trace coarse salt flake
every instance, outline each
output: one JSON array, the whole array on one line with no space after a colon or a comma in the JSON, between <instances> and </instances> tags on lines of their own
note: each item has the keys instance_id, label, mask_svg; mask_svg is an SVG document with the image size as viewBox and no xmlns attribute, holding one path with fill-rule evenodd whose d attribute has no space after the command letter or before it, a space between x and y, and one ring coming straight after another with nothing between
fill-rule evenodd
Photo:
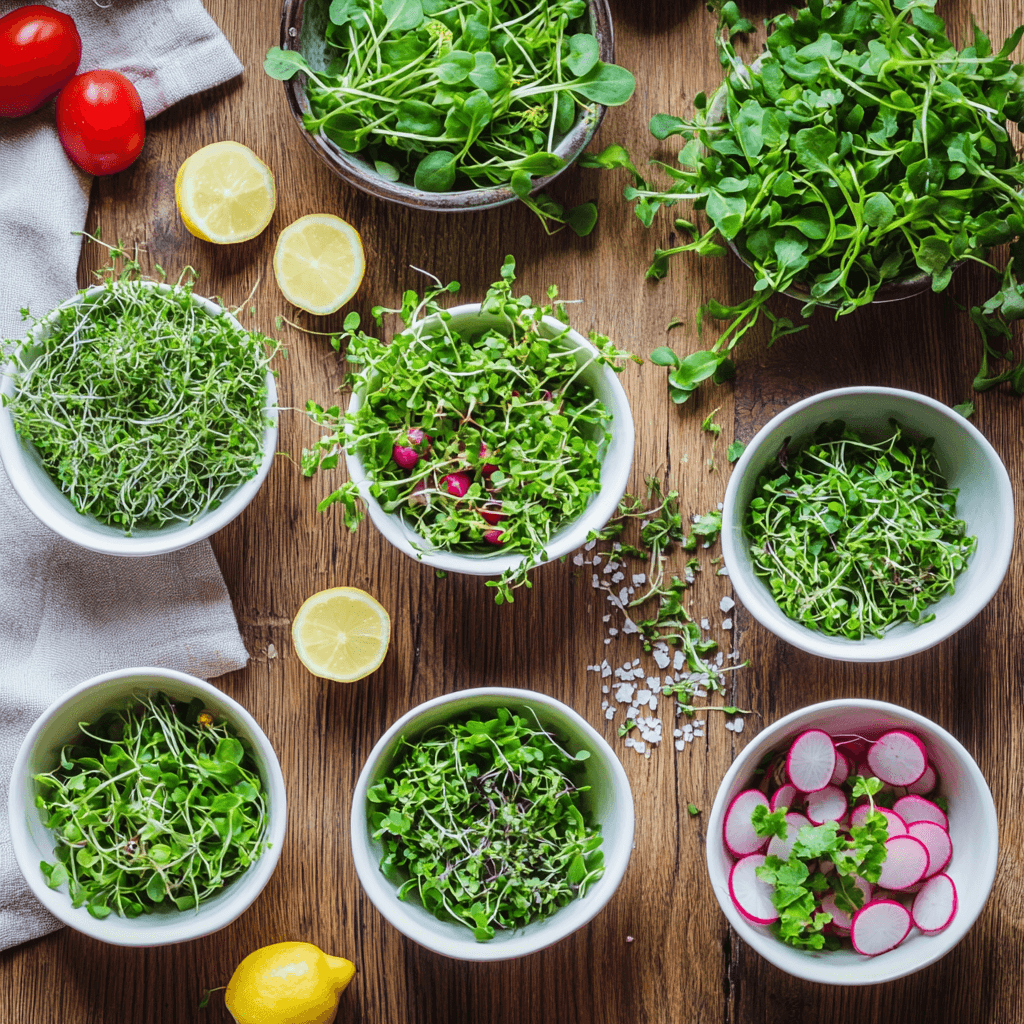
<instances>
[{"instance_id":1,"label":"coarse salt flake","mask_svg":"<svg viewBox=\"0 0 1024 1024\"><path fill-rule=\"evenodd\" d=\"M596 540L591 540L586 542L584 546L584 550L588 552L593 550L596 545Z\"/></svg>"},{"instance_id":2,"label":"coarse salt flake","mask_svg":"<svg viewBox=\"0 0 1024 1024\"><path fill-rule=\"evenodd\" d=\"M723 620L721 625L724 630L731 630L733 626L733 621L731 617Z\"/></svg>"},{"instance_id":3,"label":"coarse salt flake","mask_svg":"<svg viewBox=\"0 0 1024 1024\"><path fill-rule=\"evenodd\" d=\"M736 718L734 721L734 732L739 733L743 732L744 722L744 718Z\"/></svg>"},{"instance_id":4,"label":"coarse salt flake","mask_svg":"<svg viewBox=\"0 0 1024 1024\"><path fill-rule=\"evenodd\" d=\"M720 610L723 612L730 612L735 606L735 602L730 596L723 596L720 602Z\"/></svg>"},{"instance_id":5,"label":"coarse salt flake","mask_svg":"<svg viewBox=\"0 0 1024 1024\"><path fill-rule=\"evenodd\" d=\"M582 553L579 553L574 556L573 560L573 564L577 566L582 566L584 563L584 558Z\"/></svg>"},{"instance_id":6,"label":"coarse salt flake","mask_svg":"<svg viewBox=\"0 0 1024 1024\"><path fill-rule=\"evenodd\" d=\"M643 585L646 581L646 573L641 573L639 574L632 574L632 582L634 586Z\"/></svg>"},{"instance_id":7,"label":"coarse salt flake","mask_svg":"<svg viewBox=\"0 0 1024 1024\"><path fill-rule=\"evenodd\" d=\"M685 660L683 651L676 651L673 660L673 669L676 671L682 670Z\"/></svg>"},{"instance_id":8,"label":"coarse salt flake","mask_svg":"<svg viewBox=\"0 0 1024 1024\"><path fill-rule=\"evenodd\" d=\"M710 620L707 618L702 618L700 625L703 630L710 630Z\"/></svg>"},{"instance_id":9,"label":"coarse salt flake","mask_svg":"<svg viewBox=\"0 0 1024 1024\"><path fill-rule=\"evenodd\" d=\"M615 715L615 707L608 707L605 711L605 716L607 720L613 719Z\"/></svg>"}]
</instances>

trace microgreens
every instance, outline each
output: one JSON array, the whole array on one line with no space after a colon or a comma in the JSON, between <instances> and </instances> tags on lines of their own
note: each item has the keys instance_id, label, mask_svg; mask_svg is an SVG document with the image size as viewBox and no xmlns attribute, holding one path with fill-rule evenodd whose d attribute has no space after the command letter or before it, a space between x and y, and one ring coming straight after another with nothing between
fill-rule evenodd
<instances>
[{"instance_id":1,"label":"microgreens","mask_svg":"<svg viewBox=\"0 0 1024 1024\"><path fill-rule=\"evenodd\" d=\"M73 907L86 906L91 916L102 919L112 912L132 918L172 902L180 911L193 908L246 870L265 848L266 803L253 758L226 723L214 721L198 698L180 706L163 694L139 696L136 706L106 713L93 723L80 725L81 739L61 749L59 767L33 778L42 787L35 804L49 815L47 823L57 842L54 865L43 861L40 866L52 889L68 882Z\"/></svg>"},{"instance_id":2,"label":"microgreens","mask_svg":"<svg viewBox=\"0 0 1024 1024\"><path fill-rule=\"evenodd\" d=\"M635 79L626 69L600 61L600 45L588 27L584 0L332 0L326 32L328 67L314 71L298 51L270 48L264 66L268 74L283 81L303 72L311 110L304 117L305 128L371 163L384 180L408 182L427 192L506 185L540 217L544 226L569 224L579 235L587 235L596 223L597 209L591 201L568 211L545 195L531 196L534 178L551 175L566 165L554 150L579 121L593 122L596 106L626 104L635 90Z\"/></svg>"},{"instance_id":3,"label":"microgreens","mask_svg":"<svg viewBox=\"0 0 1024 1024\"><path fill-rule=\"evenodd\" d=\"M490 715L473 712L466 718L433 728L413 742L403 737L398 745L394 767L368 791L368 818L373 838L383 843L382 872L397 885L400 900L414 896L439 919L459 922L472 930L478 941L488 941L500 930L515 929L544 918L578 898L603 874L602 836L587 820L583 762L591 755L584 748L571 755L551 732L543 729L530 708L529 716L499 707Z\"/></svg>"},{"instance_id":4,"label":"microgreens","mask_svg":"<svg viewBox=\"0 0 1024 1024\"><path fill-rule=\"evenodd\" d=\"M126 531L196 520L257 472L262 462L267 400L266 371L275 350L263 336L246 331L226 314L212 316L192 299L196 272L187 267L173 286L150 287L139 263L120 245L111 248L111 264L100 272L102 292L55 311L52 321L21 312L39 338L2 343L14 362L15 391L4 400L19 435L34 447L44 467L78 511Z\"/></svg>"},{"instance_id":5,"label":"microgreens","mask_svg":"<svg viewBox=\"0 0 1024 1024\"><path fill-rule=\"evenodd\" d=\"M727 456L729 463L735 463L742 455L746 447L745 443L735 440L729 444L727 451Z\"/></svg>"},{"instance_id":6,"label":"microgreens","mask_svg":"<svg viewBox=\"0 0 1024 1024\"><path fill-rule=\"evenodd\" d=\"M760 474L744 522L756 573L766 581L776 602L789 617L826 634L862 639L869 634L880 638L889 627L900 622L925 623L935 618L925 609L954 588L954 582L976 547L976 537L966 537L966 524L954 516L958 491L947 489L929 442L917 443L904 438L901 426L891 421L892 434L876 444L868 443L838 421L821 425L807 448L780 460L780 468Z\"/></svg>"}]
</instances>

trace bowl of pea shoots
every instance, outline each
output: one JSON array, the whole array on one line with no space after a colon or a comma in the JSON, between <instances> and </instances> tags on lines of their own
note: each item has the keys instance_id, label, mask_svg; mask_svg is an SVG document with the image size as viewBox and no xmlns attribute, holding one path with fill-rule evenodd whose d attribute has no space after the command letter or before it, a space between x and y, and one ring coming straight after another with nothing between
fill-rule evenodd
<instances>
[{"instance_id":1,"label":"bowl of pea shoots","mask_svg":"<svg viewBox=\"0 0 1024 1024\"><path fill-rule=\"evenodd\" d=\"M960 413L927 396L889 388L855 387L821 393L791 406L762 428L737 464L727 491L723 516L723 552L738 599L761 624L794 646L823 657L851 662L882 662L908 656L935 646L973 620L991 600L1008 570L1015 523L1011 485L1003 462L984 436Z\"/></svg>"}]
</instances>

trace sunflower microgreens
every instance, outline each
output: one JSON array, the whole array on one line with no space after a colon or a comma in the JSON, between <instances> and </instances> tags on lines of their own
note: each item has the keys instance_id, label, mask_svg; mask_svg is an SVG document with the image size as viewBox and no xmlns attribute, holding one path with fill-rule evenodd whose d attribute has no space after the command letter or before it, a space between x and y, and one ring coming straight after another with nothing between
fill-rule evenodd
<instances>
[{"instance_id":1,"label":"sunflower microgreens","mask_svg":"<svg viewBox=\"0 0 1024 1024\"><path fill-rule=\"evenodd\" d=\"M483 310L501 319L497 327L460 334L437 298L458 290L457 282L430 290L422 297L406 291L401 310L373 309L378 326L384 313L398 313L406 329L386 343L359 330L359 314L349 314L335 348L346 345L346 359L362 368L348 377L354 391L366 399L355 412L306 404L311 417L331 431L301 457L305 475L336 466L342 447L359 455L368 476L369 490L386 512L401 515L423 542L423 548L468 552L501 550L524 556L520 565L485 585L496 589L495 602L512 601L515 587L530 586L528 570L546 559L545 548L559 528L580 516L601 487L600 473L611 415L582 376L594 363L620 370L630 354L614 347L608 338L590 333L597 352L578 361L573 347L565 347L569 326L554 330L543 318L555 315L566 324L566 312L554 285L547 291L551 303L537 307L528 296L514 297L515 261L510 255L483 302ZM320 503L320 510L341 502L350 529L359 521L358 490L350 481Z\"/></svg>"},{"instance_id":2,"label":"sunflower microgreens","mask_svg":"<svg viewBox=\"0 0 1024 1024\"><path fill-rule=\"evenodd\" d=\"M141 695L131 708L107 712L91 724L80 723L81 739L62 748L58 768L33 777L42 788L35 805L48 814L47 825L56 837L55 863L40 863L51 889L68 883L73 907L86 906L91 916L102 919L112 912L131 918L173 904L179 911L193 908L246 870L265 849L266 804L254 759L226 723L215 721L198 698L184 706L161 694Z\"/></svg>"},{"instance_id":3,"label":"sunflower microgreens","mask_svg":"<svg viewBox=\"0 0 1024 1024\"><path fill-rule=\"evenodd\" d=\"M456 921L471 929L479 942L488 941L500 930L516 929L546 917L585 894L588 886L603 875L602 836L587 820L585 772L581 765L591 754L584 748L571 755L551 732L544 730L530 708L529 716L500 707L489 713L472 712L469 716L431 729L414 741L401 738L392 770L368 791L368 818L373 838L383 843L382 872L399 887L400 900L414 896L439 919Z\"/></svg>"},{"instance_id":4,"label":"sunflower microgreens","mask_svg":"<svg viewBox=\"0 0 1024 1024\"><path fill-rule=\"evenodd\" d=\"M637 85L629 70L601 62L599 42L588 28L586 0L332 0L326 33L328 67L315 71L298 51L270 48L264 66L268 74L283 81L303 72L311 110L303 116L307 130L370 162L384 180L409 182L422 191L437 192L507 185L544 223L567 224L581 236L590 233L598 217L595 203L587 202L568 211L546 195L531 196L533 178L550 176L566 165L554 151L577 122L594 120L596 105L617 106L629 101Z\"/></svg>"},{"instance_id":5,"label":"sunflower microgreens","mask_svg":"<svg viewBox=\"0 0 1024 1024\"><path fill-rule=\"evenodd\" d=\"M837 421L820 425L811 443L797 454L781 450L778 468L760 474L744 522L756 573L765 580L781 609L790 617L825 634L859 640L868 635L879 637L896 622L925 623L935 618L925 610L954 588L954 582L976 548L976 537L966 537L966 524L954 514L958 492L947 488L931 445L908 440L897 423L890 421L891 434L877 443L869 443Z\"/></svg>"},{"instance_id":6,"label":"sunflower microgreens","mask_svg":"<svg viewBox=\"0 0 1024 1024\"><path fill-rule=\"evenodd\" d=\"M681 359L665 348L653 360L669 367L670 394L676 403L684 402L704 379L725 380L733 371L728 353L763 315L771 321L771 341L803 328L770 312L766 303L772 296L794 289L806 297L805 318L821 303L843 316L872 301L887 282L927 274L936 293L945 290L959 261L985 262L987 250L1024 234L1024 170L1005 126L1024 118L1024 73L1010 56L1024 35L1018 27L997 51L976 25L971 45L960 51L950 43L932 0L809 0L798 12L769 19L767 46L756 68L744 66L730 42L736 30L743 31L734 2L720 5L719 55L728 75L714 101L699 93L692 120L656 113L649 128L658 141L680 134L685 142L676 166L652 161L673 180L665 190L647 182L620 145L582 159L583 166L627 169L634 181L624 192L647 227L659 209L687 199L712 222L703 234L688 220L675 221L687 242L657 251L647 277L663 278L675 253L724 256L726 241L736 246L755 273L753 296L732 307L711 299L699 310L697 326L710 319L729 324L709 349ZM976 386L985 387L1010 379L1018 393L1024 392L1024 372L1019 365L990 377L988 359L1013 358L992 345L1008 336L1000 327L1024 314L1020 285L1009 270L1001 294L974 313L985 338L985 359Z\"/></svg>"},{"instance_id":7,"label":"sunflower microgreens","mask_svg":"<svg viewBox=\"0 0 1024 1024\"><path fill-rule=\"evenodd\" d=\"M15 391L4 400L19 435L34 447L45 469L78 511L125 531L193 521L258 472L264 457L268 363L277 350L264 336L248 332L227 315L211 316L192 299L196 272L186 267L173 287L146 280L139 262L120 245L111 247L111 264L99 273L104 290L43 318L21 313L40 336L27 342L10 340L3 343L14 364Z\"/></svg>"}]
</instances>

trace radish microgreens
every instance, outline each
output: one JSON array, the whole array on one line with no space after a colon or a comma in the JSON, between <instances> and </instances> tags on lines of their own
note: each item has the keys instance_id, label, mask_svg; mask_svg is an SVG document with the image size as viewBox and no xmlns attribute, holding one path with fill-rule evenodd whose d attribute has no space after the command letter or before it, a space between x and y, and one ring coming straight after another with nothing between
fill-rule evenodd
<instances>
[{"instance_id":1,"label":"radish microgreens","mask_svg":"<svg viewBox=\"0 0 1024 1024\"><path fill-rule=\"evenodd\" d=\"M266 801L253 757L225 722L215 722L199 698L183 705L162 694L141 695L136 706L106 713L91 724L80 724L80 740L61 748L59 767L33 778L42 787L35 804L49 815L47 824L56 838L55 863L40 863L51 889L67 882L73 907L86 906L92 916L102 920L112 912L130 918L172 905L181 911L193 908L248 869L265 848Z\"/></svg>"},{"instance_id":2,"label":"radish microgreens","mask_svg":"<svg viewBox=\"0 0 1024 1024\"><path fill-rule=\"evenodd\" d=\"M743 521L756 574L765 580L780 608L790 617L822 633L859 640L868 635L879 637L899 622L924 623L935 618L925 610L954 588L956 579L975 550L977 538L966 536L966 524L955 515L958 492L947 488L930 443L909 441L896 421L890 421L891 435L873 445L837 421L820 425L811 443L799 453L788 452L784 468L767 470L759 477Z\"/></svg>"},{"instance_id":3,"label":"radish microgreens","mask_svg":"<svg viewBox=\"0 0 1024 1024\"><path fill-rule=\"evenodd\" d=\"M311 111L303 116L306 130L324 136L343 151L366 159L385 180L406 182L425 192L439 192L506 185L539 216L543 224L569 225L579 235L590 234L598 216L592 201L568 210L545 195L531 196L535 177L547 177L566 165L554 150L579 121L593 122L596 107L626 104L635 90L635 79L627 69L601 62L599 42L588 29L586 0L332 0L326 36L330 65L323 71L313 71L299 52L271 47L263 67L270 76L284 80L303 72Z\"/></svg>"},{"instance_id":4,"label":"radish microgreens","mask_svg":"<svg viewBox=\"0 0 1024 1024\"><path fill-rule=\"evenodd\" d=\"M393 768L368 791L368 818L373 838L383 844L381 871L399 887L398 896L404 900L413 896L438 918L466 925L480 942L491 940L498 930L516 929L546 917L583 895L604 872L599 829L587 822L585 773L581 766L591 753L584 749L570 754L554 734L541 726L531 708L528 715L500 707L486 714L474 711L469 716L431 729L415 740L400 739Z\"/></svg>"},{"instance_id":5,"label":"radish microgreens","mask_svg":"<svg viewBox=\"0 0 1024 1024\"><path fill-rule=\"evenodd\" d=\"M483 302L483 310L500 319L495 327L460 335L438 297L459 290L457 282L427 291L423 297L407 290L401 310L373 309L378 325L385 313L397 313L406 328L386 343L359 330L359 314L348 314L344 333L331 341L361 368L347 379L366 400L354 413L308 403L307 412L330 431L301 456L305 475L334 467L344 446L358 454L367 472L370 492L386 512L401 515L429 549L466 552L495 551L524 555L522 563L486 585L495 589L496 604L512 600L515 587L530 586L528 570L546 559L545 549L558 529L581 516L600 489L605 444L610 440L610 414L581 374L595 363L619 371L631 355L614 347L607 337L590 333L598 354L584 354L580 362L568 342L567 316L554 285L548 291L549 303L538 307L528 296L514 297L515 261L510 255ZM350 529L359 521L358 490L350 481L320 503L321 510L340 502ZM397 443L411 456L411 468L402 468L393 454ZM554 315L566 326L554 331L543 319ZM451 475L459 475L461 494L452 489ZM425 440L411 441L409 431L421 432Z\"/></svg>"}]
</instances>

